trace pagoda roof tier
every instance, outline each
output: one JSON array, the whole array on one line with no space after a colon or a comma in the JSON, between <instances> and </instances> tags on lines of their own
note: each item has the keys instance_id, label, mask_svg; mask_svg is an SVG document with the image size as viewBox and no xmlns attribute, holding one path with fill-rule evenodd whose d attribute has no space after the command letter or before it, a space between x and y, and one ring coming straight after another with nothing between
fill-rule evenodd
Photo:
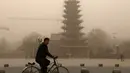
<instances>
[{"instance_id":1,"label":"pagoda roof tier","mask_svg":"<svg viewBox=\"0 0 130 73\"><path fill-rule=\"evenodd\" d=\"M79 32L81 33L74 32L70 32L66 33L68 32L64 33L65 32L61 33L62 35L68 37L66 38L78 36L79 37L80 35L80 37L84 35L86 33ZM73 29L73 31L74 31L74 30Z\"/></svg>"},{"instance_id":2,"label":"pagoda roof tier","mask_svg":"<svg viewBox=\"0 0 130 73\"><path fill-rule=\"evenodd\" d=\"M61 39L64 41L85 41L86 43L86 39L81 37L65 37Z\"/></svg>"},{"instance_id":3,"label":"pagoda roof tier","mask_svg":"<svg viewBox=\"0 0 130 73\"><path fill-rule=\"evenodd\" d=\"M81 47L88 48L88 46L68 46L60 45L60 47L66 47L66 48L70 47L75 48L76 47L80 48Z\"/></svg>"},{"instance_id":4,"label":"pagoda roof tier","mask_svg":"<svg viewBox=\"0 0 130 73\"><path fill-rule=\"evenodd\" d=\"M65 3L65 4L69 4L76 3L76 4L80 3L80 1L74 0L66 0Z\"/></svg>"},{"instance_id":5,"label":"pagoda roof tier","mask_svg":"<svg viewBox=\"0 0 130 73\"><path fill-rule=\"evenodd\" d=\"M85 27L79 26L81 27L76 27L75 29L70 29L72 30L80 30L84 28ZM69 30L70 28L71 27L62 26L62 29L67 30ZM73 25L72 27L74 27Z\"/></svg>"},{"instance_id":6,"label":"pagoda roof tier","mask_svg":"<svg viewBox=\"0 0 130 73\"><path fill-rule=\"evenodd\" d=\"M78 14L82 11L81 10L77 10L75 9L74 11L74 9L71 11L67 9L68 10L64 10L64 13L67 14L71 13L72 14Z\"/></svg>"},{"instance_id":7,"label":"pagoda roof tier","mask_svg":"<svg viewBox=\"0 0 130 73\"><path fill-rule=\"evenodd\" d=\"M67 9L69 9L76 10L74 9L78 10L76 9L80 7L80 5L78 5L74 4L76 5L72 4L74 5L70 4L67 4L63 6Z\"/></svg>"},{"instance_id":8,"label":"pagoda roof tier","mask_svg":"<svg viewBox=\"0 0 130 73\"><path fill-rule=\"evenodd\" d=\"M76 19L81 17L83 15L77 14L71 14L73 15L68 14L64 14L63 16L65 19L69 19L67 18L71 19L71 20L76 18Z\"/></svg>"},{"instance_id":9,"label":"pagoda roof tier","mask_svg":"<svg viewBox=\"0 0 130 73\"><path fill-rule=\"evenodd\" d=\"M82 20L78 20L77 18L77 21L73 20L63 20L63 23L67 25L69 25L72 26L70 25L75 26L79 25L84 21Z\"/></svg>"}]
</instances>

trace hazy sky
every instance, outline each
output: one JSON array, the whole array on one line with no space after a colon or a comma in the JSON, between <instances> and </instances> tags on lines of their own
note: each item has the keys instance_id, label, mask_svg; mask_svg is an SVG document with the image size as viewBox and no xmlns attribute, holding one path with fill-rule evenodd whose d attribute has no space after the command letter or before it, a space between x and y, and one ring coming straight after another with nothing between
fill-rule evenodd
<instances>
[{"instance_id":1,"label":"hazy sky","mask_svg":"<svg viewBox=\"0 0 130 73\"><path fill-rule=\"evenodd\" d=\"M63 11L64 0L0 0L0 26L6 26L10 28L10 32L2 31L0 31L0 32L2 35L0 36L4 36L8 37L13 40L16 39L16 40L20 39L31 32L35 32L36 31L46 36L49 36L50 33L56 33L62 31L60 27L63 25L60 21L55 21L58 19L62 19ZM130 13L130 0L79 0L81 1L80 5L82 5L80 9L82 9L81 15L82 13L83 15L82 19L84 20L84 23L81 24L86 27L84 29L83 31L86 33L92 29L93 28L100 28L106 31L111 34L111 33L115 33L119 34L116 36L123 38L129 38L130 36ZM26 17L51 19L49 20L39 20L35 21L29 20L15 20L7 19L10 17ZM55 20L50 20L53 19Z\"/></svg>"}]
</instances>

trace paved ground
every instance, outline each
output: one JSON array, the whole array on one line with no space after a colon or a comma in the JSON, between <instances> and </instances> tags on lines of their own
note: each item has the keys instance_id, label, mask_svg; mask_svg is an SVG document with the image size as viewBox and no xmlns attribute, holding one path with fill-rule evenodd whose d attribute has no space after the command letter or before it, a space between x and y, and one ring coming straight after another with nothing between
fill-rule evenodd
<instances>
[{"instance_id":1,"label":"paved ground","mask_svg":"<svg viewBox=\"0 0 130 73\"><path fill-rule=\"evenodd\" d=\"M112 70L115 68L111 67L106 67L102 68L94 67L88 67L88 69L90 72L91 73L112 73ZM10 68L6 68L5 71L6 69L6 73L21 73L23 68L24 67L12 67ZM80 67L66 67L69 69L70 73L80 73ZM119 69L123 72L121 73L130 73L130 68L127 67L123 67ZM2 69L1 67L0 69Z\"/></svg>"},{"instance_id":2,"label":"paved ground","mask_svg":"<svg viewBox=\"0 0 130 73\"><path fill-rule=\"evenodd\" d=\"M123 73L130 73L130 60L128 59L124 61L126 62L121 62L120 60L108 59L60 59L57 61L61 63L69 69L70 73L80 73L80 64L84 63L85 65L86 63L87 68L90 72L91 73L112 73L113 68L114 70L114 65L116 64L120 64L120 68L119 68L122 72ZM21 73L22 71L22 70L27 62L32 62L35 60L33 59L0 59L0 70L6 70L6 73ZM8 64L11 66L8 68L3 68L4 64ZM99 64L103 64L104 66L103 68L99 68L98 65Z\"/></svg>"},{"instance_id":3,"label":"paved ground","mask_svg":"<svg viewBox=\"0 0 130 73\"><path fill-rule=\"evenodd\" d=\"M63 64L65 66L78 66L82 63L86 64L86 66L92 67L96 67L99 65L97 64L102 64L106 67L111 67L115 65L116 64L120 64L121 67L130 67L130 59L125 60L125 62L121 62L120 60L112 59L58 59L58 62ZM8 64L12 67L18 67L25 66L26 63L30 62L34 62L34 59L0 59L0 67L3 67L5 65L3 64Z\"/></svg>"}]
</instances>

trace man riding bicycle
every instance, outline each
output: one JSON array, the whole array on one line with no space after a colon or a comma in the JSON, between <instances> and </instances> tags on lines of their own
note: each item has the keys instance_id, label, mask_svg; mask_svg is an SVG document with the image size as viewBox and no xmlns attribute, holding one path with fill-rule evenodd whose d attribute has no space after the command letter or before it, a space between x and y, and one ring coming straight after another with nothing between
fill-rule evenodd
<instances>
[{"instance_id":1,"label":"man riding bicycle","mask_svg":"<svg viewBox=\"0 0 130 73\"><path fill-rule=\"evenodd\" d=\"M45 38L43 43L39 45L41 46L38 47L38 49L35 60L36 60L36 62L40 65L41 69L41 72L43 73L47 73L47 67L50 63L50 62L46 57L48 56L52 58L57 58L57 56L54 56L50 54L48 50L48 46L47 46L49 43L49 38Z\"/></svg>"}]
</instances>

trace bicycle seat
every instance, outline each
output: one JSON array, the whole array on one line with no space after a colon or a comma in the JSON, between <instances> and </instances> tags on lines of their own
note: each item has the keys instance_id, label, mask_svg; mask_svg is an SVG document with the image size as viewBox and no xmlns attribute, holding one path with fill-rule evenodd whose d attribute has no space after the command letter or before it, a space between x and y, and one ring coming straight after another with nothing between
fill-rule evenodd
<instances>
[{"instance_id":1,"label":"bicycle seat","mask_svg":"<svg viewBox=\"0 0 130 73\"><path fill-rule=\"evenodd\" d=\"M35 62L32 63L28 62L29 65L35 65Z\"/></svg>"}]
</instances>

